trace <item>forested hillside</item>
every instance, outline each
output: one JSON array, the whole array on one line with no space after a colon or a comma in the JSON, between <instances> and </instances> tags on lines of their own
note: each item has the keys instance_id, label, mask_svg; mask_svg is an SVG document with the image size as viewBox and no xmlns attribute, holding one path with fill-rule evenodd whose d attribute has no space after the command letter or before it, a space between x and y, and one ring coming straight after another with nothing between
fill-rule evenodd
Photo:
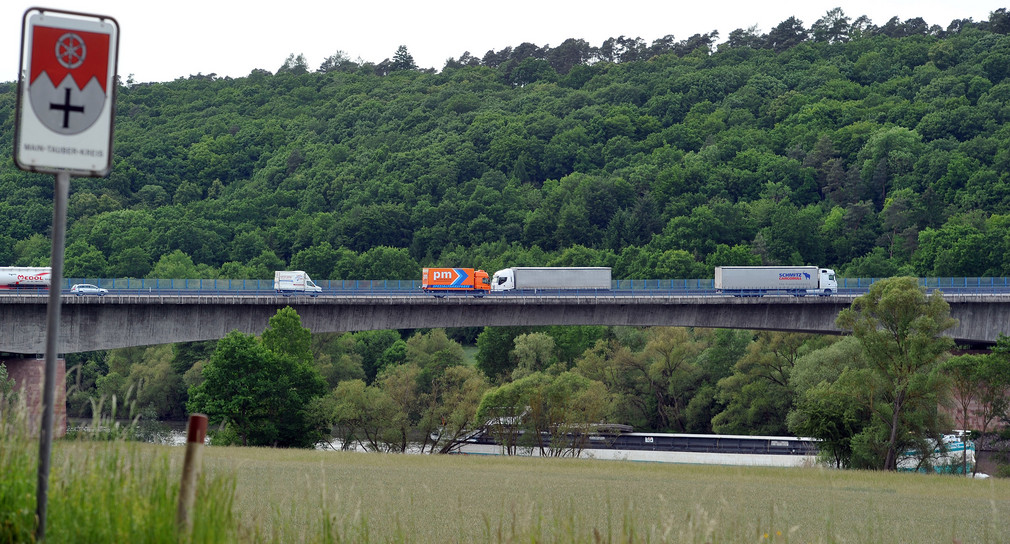
<instances>
[{"instance_id":1,"label":"forested hillside","mask_svg":"<svg viewBox=\"0 0 1010 544\"><path fill-rule=\"evenodd\" d=\"M714 265L771 263L835 266L846 276L920 275L1010 276L1010 187L1007 183L1010 133L1010 39L1003 9L984 22L955 21L945 30L916 19L877 26L834 10L808 29L792 17L765 35L739 29L722 42L709 33L681 41L615 38L596 48L574 38L554 48L523 44L478 58L466 53L437 72L416 70L405 46L390 62L357 64L337 53L314 72L294 55L274 74L264 70L236 79L197 75L167 83L141 84L128 81L118 89L114 169L107 179L74 179L70 203L66 275L76 277L195 277L264 278L282 267L305 269L318 279L417 279L420 266L611 265L619 278L708 277ZM52 177L18 172L7 154L0 166L0 263L39 266L48 260ZM15 83L0 85L0 144L11 150Z\"/></svg>"}]
</instances>

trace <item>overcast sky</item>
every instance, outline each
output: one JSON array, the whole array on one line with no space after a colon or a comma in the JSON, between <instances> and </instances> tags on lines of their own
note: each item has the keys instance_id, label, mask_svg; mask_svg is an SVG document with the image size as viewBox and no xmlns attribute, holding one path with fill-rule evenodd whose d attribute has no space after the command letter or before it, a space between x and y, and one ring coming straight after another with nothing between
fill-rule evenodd
<instances>
[{"instance_id":1,"label":"overcast sky","mask_svg":"<svg viewBox=\"0 0 1010 544\"><path fill-rule=\"evenodd\" d=\"M378 63L393 56L399 45L405 45L419 67L441 69L449 57L459 57L465 50L480 58L490 49L498 50L525 42L555 47L568 38L582 38L596 47L609 37L641 37L647 44L670 33L679 41L696 34L719 30L719 42L725 41L733 29L755 26L762 34L794 15L808 28L829 10L839 6L852 20L865 14L878 26L895 16L903 20L916 17L945 28L954 19L988 20L989 13L1008 4L990 0L836 0L825 2L814 0L753 1L749 0L684 1L680 0L505 0L496 2L391 0L379 1L295 0L264 2L220 0L177 0L156 2L148 0L54 0L42 1L0 0L0 82L17 80L23 12L34 6L111 16L119 22L121 35L118 73L125 79L132 74L136 82L167 81L200 73L243 78L256 68L275 72L290 54L303 54L311 71L317 69L323 60L339 50L351 58Z\"/></svg>"}]
</instances>

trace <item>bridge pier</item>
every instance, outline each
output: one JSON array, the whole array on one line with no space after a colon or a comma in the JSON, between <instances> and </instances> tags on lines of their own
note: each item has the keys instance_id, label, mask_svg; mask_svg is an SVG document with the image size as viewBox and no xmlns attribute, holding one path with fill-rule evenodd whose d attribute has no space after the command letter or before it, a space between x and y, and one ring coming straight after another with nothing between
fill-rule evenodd
<instances>
[{"instance_id":1,"label":"bridge pier","mask_svg":"<svg viewBox=\"0 0 1010 544\"><path fill-rule=\"evenodd\" d=\"M1 361L7 368L8 376L14 380L15 384L14 388L23 399L29 412L30 434L37 435L40 429L43 410L42 404L45 370L45 360L38 358L22 358L20 359L5 359ZM54 431L53 436L60 437L65 435L67 429L65 359L57 359L54 411Z\"/></svg>"}]
</instances>

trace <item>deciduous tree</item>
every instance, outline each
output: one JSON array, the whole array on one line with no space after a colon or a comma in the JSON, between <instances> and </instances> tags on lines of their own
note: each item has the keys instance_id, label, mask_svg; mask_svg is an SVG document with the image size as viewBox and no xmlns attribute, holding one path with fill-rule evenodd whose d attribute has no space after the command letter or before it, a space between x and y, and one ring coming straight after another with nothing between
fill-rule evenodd
<instances>
[{"instance_id":1,"label":"deciduous tree","mask_svg":"<svg viewBox=\"0 0 1010 544\"><path fill-rule=\"evenodd\" d=\"M244 445L265 445L277 447L311 447L322 438L319 422L311 419L309 409L314 399L325 394L326 383L312 364L308 341L308 330L300 327L300 319L293 309L280 310L271 320L263 341L253 336L234 331L219 341L216 350L202 370L202 382L190 388L189 412L205 412L212 421L228 423L240 443Z\"/></svg>"},{"instance_id":2,"label":"deciduous tree","mask_svg":"<svg viewBox=\"0 0 1010 544\"><path fill-rule=\"evenodd\" d=\"M851 332L862 344L879 388L872 400L872 412L885 431L875 438L883 440L884 455L879 469L896 470L898 455L910 441L937 434L938 419L932 417L945 390L939 367L954 341L940 335L958 322L950 317L948 304L938 292L928 295L913 277L902 277L882 280L873 284L868 293L856 298L850 307L841 312L836 321L839 328Z\"/></svg>"}]
</instances>

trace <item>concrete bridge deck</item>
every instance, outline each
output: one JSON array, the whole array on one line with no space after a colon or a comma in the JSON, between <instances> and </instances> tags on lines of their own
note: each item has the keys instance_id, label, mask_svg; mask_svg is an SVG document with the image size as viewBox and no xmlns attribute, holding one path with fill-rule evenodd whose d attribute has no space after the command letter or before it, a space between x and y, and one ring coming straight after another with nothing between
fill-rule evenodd
<instances>
[{"instance_id":1,"label":"concrete bridge deck","mask_svg":"<svg viewBox=\"0 0 1010 544\"><path fill-rule=\"evenodd\" d=\"M833 323L839 311L849 306L856 295L821 297L770 296L755 298L703 295L614 295L510 295L479 298L456 296L441 298L414 294L296 297L268 295L112 294L101 297L64 296L61 314L60 353L70 353L168 343L219 339L234 329L251 334L260 334L277 310L290 305L301 315L303 325L315 333L434 327L576 325L676 326L841 334ZM1010 332L1010 294L943 295L960 325L947 333L961 345L993 345L1001 332ZM47 294L0 295L0 352L38 354L44 351Z\"/></svg>"}]
</instances>

